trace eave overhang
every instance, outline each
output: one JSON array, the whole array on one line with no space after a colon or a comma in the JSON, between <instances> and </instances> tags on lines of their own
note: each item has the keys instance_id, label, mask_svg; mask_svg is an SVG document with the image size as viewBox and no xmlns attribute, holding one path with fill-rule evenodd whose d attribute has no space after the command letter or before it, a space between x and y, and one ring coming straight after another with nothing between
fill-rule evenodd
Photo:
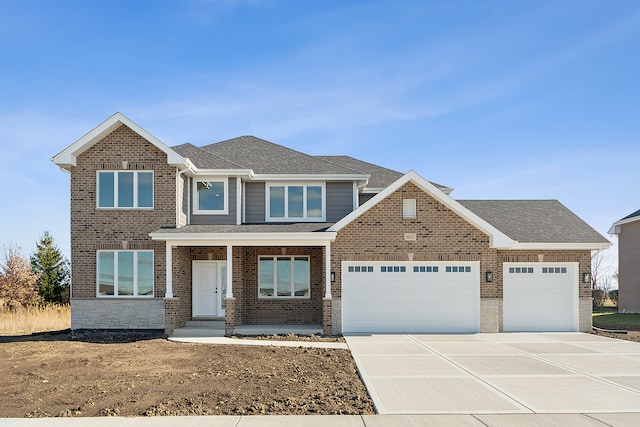
<instances>
[{"instance_id":1,"label":"eave overhang","mask_svg":"<svg viewBox=\"0 0 640 427\"><path fill-rule=\"evenodd\" d=\"M59 153L50 160L63 169L67 170L76 165L77 156L81 154L122 125L125 125L141 136L162 151L167 154L167 161L170 165L179 167L183 169L190 169L192 165L189 160L181 156L157 138L119 112L117 112L109 118Z\"/></svg>"},{"instance_id":2,"label":"eave overhang","mask_svg":"<svg viewBox=\"0 0 640 427\"><path fill-rule=\"evenodd\" d=\"M608 234L613 235L618 235L620 232L620 227L623 225L634 222L640 220L640 216L636 216L632 217L620 220L614 223L608 231Z\"/></svg>"},{"instance_id":3,"label":"eave overhang","mask_svg":"<svg viewBox=\"0 0 640 427\"><path fill-rule=\"evenodd\" d=\"M250 246L323 246L336 240L336 232L323 231L325 232L282 232L272 233L268 232L254 233L188 233L172 232L168 233L158 232L154 232L149 234L152 240L157 241L164 241L173 246L202 246L217 245Z\"/></svg>"}]
</instances>

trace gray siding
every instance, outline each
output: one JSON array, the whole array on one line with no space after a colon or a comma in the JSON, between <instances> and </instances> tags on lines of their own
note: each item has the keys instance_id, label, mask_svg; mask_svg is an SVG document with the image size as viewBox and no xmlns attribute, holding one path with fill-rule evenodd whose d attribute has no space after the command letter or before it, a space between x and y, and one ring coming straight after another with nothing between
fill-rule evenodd
<instances>
[{"instance_id":1,"label":"gray siding","mask_svg":"<svg viewBox=\"0 0 640 427\"><path fill-rule=\"evenodd\" d=\"M191 216L191 224L194 225L223 224L236 224L237 195L236 190L237 178L228 178L228 215L197 215L193 213L193 196L192 194L191 206L189 207L192 213Z\"/></svg>"},{"instance_id":2,"label":"gray siding","mask_svg":"<svg viewBox=\"0 0 640 427\"><path fill-rule=\"evenodd\" d=\"M266 208L265 201L265 183L257 182L247 182L245 185L245 222L250 224L254 223L265 223L265 212Z\"/></svg>"},{"instance_id":3,"label":"gray siding","mask_svg":"<svg viewBox=\"0 0 640 427\"><path fill-rule=\"evenodd\" d=\"M363 205L365 203L373 197L376 195L374 194L360 194L359 197L359 206Z\"/></svg>"},{"instance_id":4,"label":"gray siding","mask_svg":"<svg viewBox=\"0 0 640 427\"><path fill-rule=\"evenodd\" d=\"M338 221L353 211L353 183L349 181L350 182L326 182L326 222L336 222Z\"/></svg>"}]
</instances>

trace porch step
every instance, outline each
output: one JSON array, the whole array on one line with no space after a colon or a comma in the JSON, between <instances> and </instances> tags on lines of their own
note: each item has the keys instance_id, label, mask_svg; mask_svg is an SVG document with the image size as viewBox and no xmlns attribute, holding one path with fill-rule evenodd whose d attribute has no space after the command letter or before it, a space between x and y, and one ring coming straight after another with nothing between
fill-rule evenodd
<instances>
[{"instance_id":1,"label":"porch step","mask_svg":"<svg viewBox=\"0 0 640 427\"><path fill-rule=\"evenodd\" d=\"M191 321L187 321L184 327L176 329L173 332L172 337L223 337L225 334L225 320L193 320Z\"/></svg>"}]
</instances>

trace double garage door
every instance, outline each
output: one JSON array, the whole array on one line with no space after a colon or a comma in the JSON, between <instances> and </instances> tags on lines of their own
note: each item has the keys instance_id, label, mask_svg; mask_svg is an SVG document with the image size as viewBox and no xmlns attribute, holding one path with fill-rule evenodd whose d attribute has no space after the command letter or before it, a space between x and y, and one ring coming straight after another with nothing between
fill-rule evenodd
<instances>
[{"instance_id":1,"label":"double garage door","mask_svg":"<svg viewBox=\"0 0 640 427\"><path fill-rule=\"evenodd\" d=\"M342 271L342 332L410 332L443 333L447 332L470 333L479 331L479 313L480 299L479 262L343 262Z\"/></svg>"},{"instance_id":2,"label":"double garage door","mask_svg":"<svg viewBox=\"0 0 640 427\"><path fill-rule=\"evenodd\" d=\"M396 332L419 333L472 333L480 331L480 267L478 262L342 262L342 330L346 333L392 333ZM505 263L503 273L503 328L505 332L528 331L578 331L578 312L577 263Z\"/></svg>"}]
</instances>

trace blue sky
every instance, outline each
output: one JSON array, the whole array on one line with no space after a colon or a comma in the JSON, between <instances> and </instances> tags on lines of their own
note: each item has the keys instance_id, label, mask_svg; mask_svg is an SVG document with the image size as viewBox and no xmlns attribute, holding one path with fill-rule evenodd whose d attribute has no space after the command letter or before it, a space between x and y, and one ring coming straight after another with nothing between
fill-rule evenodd
<instances>
[{"instance_id":1,"label":"blue sky","mask_svg":"<svg viewBox=\"0 0 640 427\"><path fill-rule=\"evenodd\" d=\"M452 196L461 199L558 199L605 236L611 223L640 208L640 4L636 1L286 1L282 0L68 1L0 0L0 108L1 204L0 244L16 243L28 255L44 230L49 230L65 253L69 254L69 177L48 160L118 110L171 146L186 142L201 145L249 133L311 154L345 154L401 171L413 169L430 180L456 188ZM615 247L608 257L615 264Z\"/></svg>"}]
</instances>

